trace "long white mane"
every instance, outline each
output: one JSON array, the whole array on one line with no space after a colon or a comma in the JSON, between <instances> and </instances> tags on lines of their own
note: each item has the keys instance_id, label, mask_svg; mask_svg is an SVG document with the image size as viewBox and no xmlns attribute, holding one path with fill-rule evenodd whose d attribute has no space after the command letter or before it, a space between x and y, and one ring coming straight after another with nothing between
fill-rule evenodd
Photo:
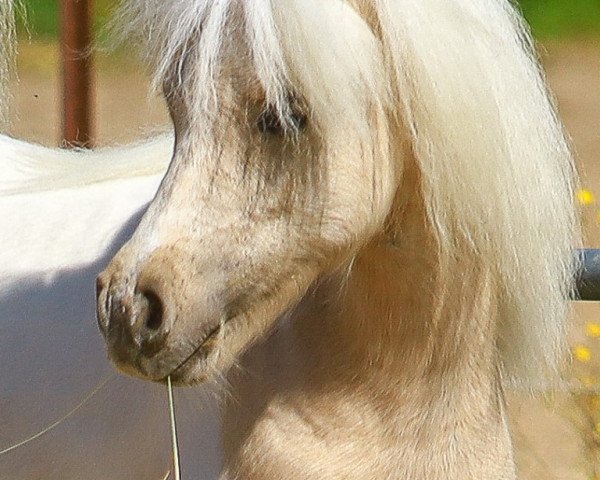
<instances>
[{"instance_id":1,"label":"long white mane","mask_svg":"<svg viewBox=\"0 0 600 480\"><path fill-rule=\"evenodd\" d=\"M194 70L199 110L210 109L216 76L223 55L228 21L233 15L243 18L247 46L269 102L285 115L290 86L303 95L320 116L326 110L343 111L345 117L365 114L364 104L390 91L394 98L394 111L406 129L395 134L409 135L422 177L422 191L429 221L438 239L442 273L460 270L461 258L475 258L494 273L500 294L499 347L509 374L513 377L530 377L556 370L563 345L565 317L575 269L573 248L579 244L579 232L572 202L575 177L570 150L535 55L530 34L512 3L507 0L377 0L352 2L304 0L186 0L172 3L159 0L130 0L123 11L127 33L136 33L154 67L157 85L185 58ZM341 24L336 13L350 8L350 3L363 15L362 26ZM353 95L354 84L370 85L374 98L366 99ZM374 55L362 30L369 29L378 40ZM478 281L466 271L461 273L462 282ZM440 295L439 302L458 301Z\"/></svg>"},{"instance_id":2,"label":"long white mane","mask_svg":"<svg viewBox=\"0 0 600 480\"><path fill-rule=\"evenodd\" d=\"M563 348L565 320L576 266L572 249L581 243L573 205L574 169L570 150L533 50L529 32L511 3L504 0L458 0L443 2L427 0L378 1L386 45L389 49L398 97L402 104L402 114L412 133L414 150L423 176L423 191L429 218L437 233L442 256L456 272L463 255L475 256L495 270L500 291L499 346L510 376L535 378L557 368Z\"/></svg>"}]
</instances>

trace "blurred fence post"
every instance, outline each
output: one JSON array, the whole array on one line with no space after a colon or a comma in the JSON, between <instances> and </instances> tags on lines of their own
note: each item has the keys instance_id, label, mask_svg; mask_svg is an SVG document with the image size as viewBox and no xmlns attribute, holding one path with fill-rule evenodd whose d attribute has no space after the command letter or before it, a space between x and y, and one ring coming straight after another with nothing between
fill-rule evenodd
<instances>
[{"instance_id":1,"label":"blurred fence post","mask_svg":"<svg viewBox=\"0 0 600 480\"><path fill-rule=\"evenodd\" d=\"M93 122L92 59L91 55L92 35L92 0L60 0L61 37L62 77L62 99L63 103L62 118L62 144L67 147L91 147L93 142Z\"/></svg>"}]
</instances>

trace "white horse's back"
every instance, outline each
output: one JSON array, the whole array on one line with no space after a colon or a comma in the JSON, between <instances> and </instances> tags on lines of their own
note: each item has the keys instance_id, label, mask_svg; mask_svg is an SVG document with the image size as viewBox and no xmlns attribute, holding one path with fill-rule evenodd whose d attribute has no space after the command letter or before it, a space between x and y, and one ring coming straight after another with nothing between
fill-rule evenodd
<instances>
[{"instance_id":1,"label":"white horse's back","mask_svg":"<svg viewBox=\"0 0 600 480\"><path fill-rule=\"evenodd\" d=\"M0 452L42 430L74 408L105 379L110 379L84 406L48 433L26 445L0 456L0 477L18 480L45 479L101 479L162 478L170 467L168 418L164 388L118 376L109 363L95 322L94 285L96 275L131 234L147 204L152 198L168 162L173 139L165 137L131 147L95 153L76 153L49 149L0 136L0 158L3 174L0 184L0 376ZM182 426L184 467L189 478L216 478L220 469L220 435L215 406L202 389L176 393Z\"/></svg>"},{"instance_id":2,"label":"white horse's back","mask_svg":"<svg viewBox=\"0 0 600 480\"><path fill-rule=\"evenodd\" d=\"M74 152L55 150L0 136L0 164L3 174L0 180L0 216L3 227L0 231L0 241L3 247L0 253L0 273L4 279L15 275L48 272L80 267L98 260L104 253L117 232L135 212L139 210L152 199L168 163L172 140L168 136L122 149L108 149L98 152Z\"/></svg>"}]
</instances>

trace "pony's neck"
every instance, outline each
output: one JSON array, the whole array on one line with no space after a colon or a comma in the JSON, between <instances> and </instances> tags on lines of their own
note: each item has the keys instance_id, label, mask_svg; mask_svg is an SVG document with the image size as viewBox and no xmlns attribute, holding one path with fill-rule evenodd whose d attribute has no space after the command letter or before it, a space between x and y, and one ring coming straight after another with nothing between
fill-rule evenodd
<instances>
[{"instance_id":1,"label":"pony's neck","mask_svg":"<svg viewBox=\"0 0 600 480\"><path fill-rule=\"evenodd\" d=\"M435 241L429 231L418 189L418 176L409 167L387 232L374 240L359 253L347 272L323 282L263 345L258 346L243 359L241 373L230 374L234 397L225 408L225 435L228 478L409 478L413 479L514 478L511 448L506 425L495 347L494 297L489 274L465 258L466 276L456 272L458 282L442 282L437 266Z\"/></svg>"}]
</instances>

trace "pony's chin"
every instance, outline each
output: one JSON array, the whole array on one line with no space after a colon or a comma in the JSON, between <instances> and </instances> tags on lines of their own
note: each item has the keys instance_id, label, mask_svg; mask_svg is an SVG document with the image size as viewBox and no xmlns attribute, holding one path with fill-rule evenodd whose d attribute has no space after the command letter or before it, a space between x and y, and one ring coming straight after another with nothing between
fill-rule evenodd
<instances>
[{"instance_id":1,"label":"pony's chin","mask_svg":"<svg viewBox=\"0 0 600 480\"><path fill-rule=\"evenodd\" d=\"M212 355L206 356L201 351L197 351L191 357L178 361L172 361L167 365L162 364L160 370L147 362L141 362L137 365L112 359L113 363L118 370L125 375L157 383L166 383L167 377L171 377L172 384L176 386L188 386L197 385L208 381L212 378L216 376L215 362L216 356L211 359Z\"/></svg>"},{"instance_id":2,"label":"pony's chin","mask_svg":"<svg viewBox=\"0 0 600 480\"><path fill-rule=\"evenodd\" d=\"M178 367L174 372L169 375L174 386L192 386L204 383L211 380L216 376L214 368L209 367L208 359L204 358L200 359L190 358L183 364Z\"/></svg>"},{"instance_id":3,"label":"pony's chin","mask_svg":"<svg viewBox=\"0 0 600 480\"><path fill-rule=\"evenodd\" d=\"M161 352L162 360L155 361L148 359L143 360L134 365L115 362L118 369L129 375L158 383L166 383L167 377L171 378L172 384L176 386L191 386L209 382L217 378L230 367L233 361L227 361L223 352L228 348L228 338L220 333L220 328L207 337L190 355L182 356L173 352ZM227 358L235 358L235 356L227 355Z\"/></svg>"}]
</instances>

